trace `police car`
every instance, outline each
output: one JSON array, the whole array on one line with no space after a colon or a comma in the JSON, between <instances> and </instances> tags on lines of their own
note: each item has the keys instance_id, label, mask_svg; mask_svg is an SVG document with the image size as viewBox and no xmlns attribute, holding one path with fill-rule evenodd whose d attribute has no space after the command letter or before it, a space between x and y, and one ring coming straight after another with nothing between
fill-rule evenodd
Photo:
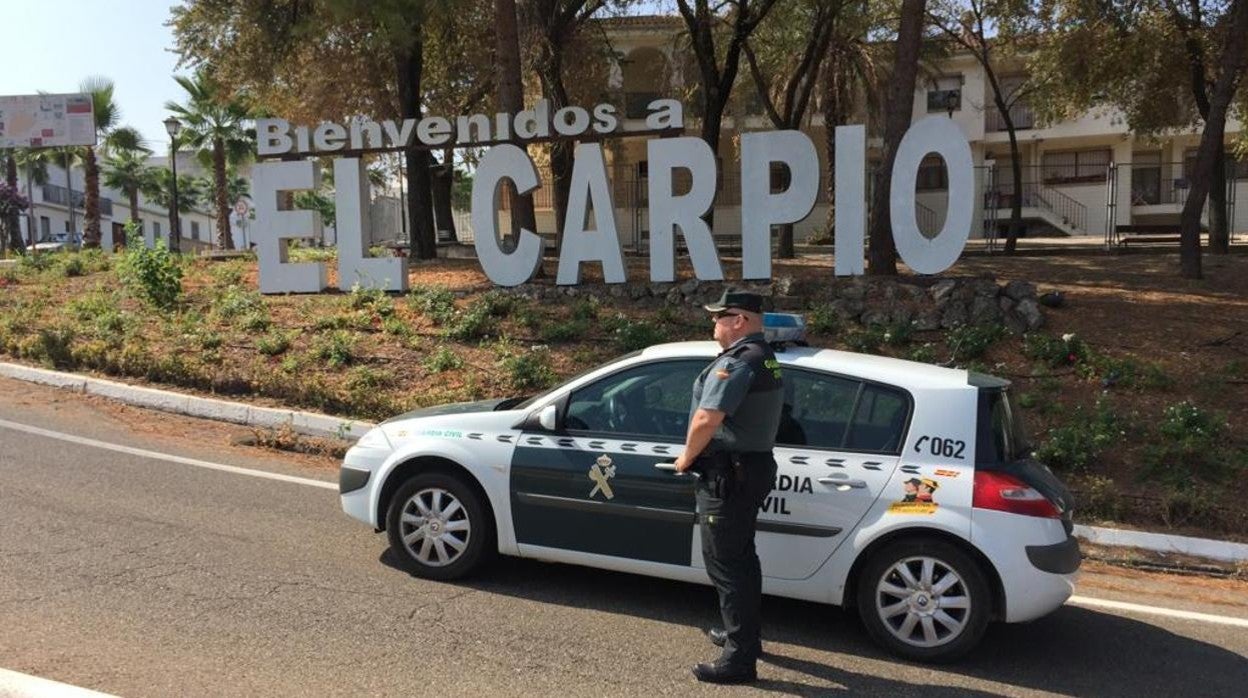
<instances>
[{"instance_id":1,"label":"police car","mask_svg":"<svg viewBox=\"0 0 1248 698\"><path fill-rule=\"evenodd\" d=\"M979 642L989 621L1025 622L1055 611L1070 596L1081 553L1072 534L1070 494L1046 467L1031 459L1019 416L1010 401L1009 382L985 375L895 359L778 343L786 398L775 451L779 474L759 516L757 542L767 594L841 605L856 610L873 638L901 657L938 662L958 657ZM691 384L721 349L713 341L657 345L594 368L539 396L439 406L399 416L370 431L347 453L339 474L343 511L385 533L402 564L419 576L448 581L471 573L498 553L706 584L692 476L673 472L670 462L681 452L689 417ZM770 334L800 340L800 319L767 316Z\"/></svg>"}]
</instances>

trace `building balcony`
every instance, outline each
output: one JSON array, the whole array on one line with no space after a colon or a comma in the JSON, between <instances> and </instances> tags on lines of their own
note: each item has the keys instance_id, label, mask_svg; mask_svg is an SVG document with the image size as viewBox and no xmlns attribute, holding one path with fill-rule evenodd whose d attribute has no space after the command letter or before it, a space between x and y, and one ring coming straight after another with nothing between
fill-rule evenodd
<instances>
[{"instance_id":1,"label":"building balcony","mask_svg":"<svg viewBox=\"0 0 1248 698\"><path fill-rule=\"evenodd\" d=\"M1009 109L1009 115L1016 130L1035 128L1035 120L1033 112L1028 105L1019 103ZM986 112L985 130L989 132L1006 132L1007 128L1004 116L998 109L992 108Z\"/></svg>"},{"instance_id":2,"label":"building balcony","mask_svg":"<svg viewBox=\"0 0 1248 698\"><path fill-rule=\"evenodd\" d=\"M68 206L70 191L65 187L45 183L42 187L42 202L47 203ZM111 217L113 213L113 201L102 196L99 200L100 215ZM85 209L85 192L74 190L72 194L73 198L73 209Z\"/></svg>"}]
</instances>

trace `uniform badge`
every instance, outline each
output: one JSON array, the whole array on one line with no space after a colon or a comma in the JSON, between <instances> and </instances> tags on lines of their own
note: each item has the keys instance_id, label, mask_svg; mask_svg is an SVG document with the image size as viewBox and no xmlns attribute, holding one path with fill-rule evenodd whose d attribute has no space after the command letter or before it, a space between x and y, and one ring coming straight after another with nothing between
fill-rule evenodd
<instances>
[{"instance_id":1,"label":"uniform badge","mask_svg":"<svg viewBox=\"0 0 1248 698\"><path fill-rule=\"evenodd\" d=\"M609 500L615 496L608 480L614 477L616 469L611 458L604 453L596 459L595 464L588 470L588 476L595 484L589 494L590 499L600 492Z\"/></svg>"},{"instance_id":2,"label":"uniform badge","mask_svg":"<svg viewBox=\"0 0 1248 698\"><path fill-rule=\"evenodd\" d=\"M720 369L716 370L715 374L717 378L722 379L726 379L730 377L730 372L726 369Z\"/></svg>"}]
</instances>

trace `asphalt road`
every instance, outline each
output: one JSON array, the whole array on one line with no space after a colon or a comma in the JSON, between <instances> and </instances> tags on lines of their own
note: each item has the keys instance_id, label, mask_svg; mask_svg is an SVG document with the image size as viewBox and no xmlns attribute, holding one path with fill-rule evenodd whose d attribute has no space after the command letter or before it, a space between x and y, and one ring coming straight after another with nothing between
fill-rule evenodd
<instances>
[{"instance_id":1,"label":"asphalt road","mask_svg":"<svg viewBox=\"0 0 1248 698\"><path fill-rule=\"evenodd\" d=\"M0 667L124 696L281 695L685 694L729 690L799 694L976 695L1241 695L1248 682L1248 629L1212 623L1067 606L1029 625L993 626L973 657L949 667L900 663L875 648L853 617L829 606L767 598L761 682L751 689L719 689L695 684L688 667L715 656L699 630L716 621L716 607L709 588L586 569L506 558L471 582L448 584L416 579L393 567L384 538L342 515L335 491L109 451L0 426ZM0 419L215 462L333 482L327 461L230 446L228 427L158 415L0 379ZM1100 570L1086 575L1078 594L1248 618L1248 585Z\"/></svg>"}]
</instances>

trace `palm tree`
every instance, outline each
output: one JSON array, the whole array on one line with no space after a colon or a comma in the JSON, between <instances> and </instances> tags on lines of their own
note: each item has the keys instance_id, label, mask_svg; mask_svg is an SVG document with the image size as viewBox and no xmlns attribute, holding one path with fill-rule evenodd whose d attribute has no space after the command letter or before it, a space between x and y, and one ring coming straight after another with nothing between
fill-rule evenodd
<instances>
[{"instance_id":1,"label":"palm tree","mask_svg":"<svg viewBox=\"0 0 1248 698\"><path fill-rule=\"evenodd\" d=\"M154 168L147 164L148 150L120 150L108 157L104 163L103 181L107 187L122 192L128 199L131 223L139 224L138 198L141 191L150 186L150 182L154 180Z\"/></svg>"},{"instance_id":2,"label":"palm tree","mask_svg":"<svg viewBox=\"0 0 1248 698\"><path fill-rule=\"evenodd\" d=\"M26 198L33 202L33 185L37 184L41 186L49 182L48 166L57 162L57 153L55 149L41 148L39 149L20 149L15 152L16 164L25 172ZM38 233L36 226L34 207L28 209L28 231L32 247L38 240Z\"/></svg>"},{"instance_id":3,"label":"palm tree","mask_svg":"<svg viewBox=\"0 0 1248 698\"><path fill-rule=\"evenodd\" d=\"M183 212L199 209L208 199L208 194L211 184L208 180L191 175L179 175L177 179L178 197L178 211ZM153 176L141 186L140 190L144 196L161 207L171 210L171 170L164 168L152 168ZM175 230L170 234L176 234Z\"/></svg>"},{"instance_id":4,"label":"palm tree","mask_svg":"<svg viewBox=\"0 0 1248 698\"><path fill-rule=\"evenodd\" d=\"M188 92L188 101L184 106L171 101L164 106L176 115L183 124L187 144L198 149L198 157L206 165L210 162L213 173L217 230L216 245L222 249L234 249L229 221L230 205L227 176L227 165L245 162L254 152L256 138L254 128L247 127L253 113L245 101L229 94L213 79L202 70L193 77L175 76L175 80Z\"/></svg>"},{"instance_id":5,"label":"palm tree","mask_svg":"<svg viewBox=\"0 0 1248 698\"><path fill-rule=\"evenodd\" d=\"M118 127L121 112L114 99L114 83L106 77L94 76L86 79L80 84L79 91L91 95L96 132L104 150L119 149L137 150L141 148L142 139L137 130L129 127ZM83 161L85 184L84 247L98 247L101 240L99 202L99 168L97 164L95 145L82 148L81 157Z\"/></svg>"}]
</instances>

